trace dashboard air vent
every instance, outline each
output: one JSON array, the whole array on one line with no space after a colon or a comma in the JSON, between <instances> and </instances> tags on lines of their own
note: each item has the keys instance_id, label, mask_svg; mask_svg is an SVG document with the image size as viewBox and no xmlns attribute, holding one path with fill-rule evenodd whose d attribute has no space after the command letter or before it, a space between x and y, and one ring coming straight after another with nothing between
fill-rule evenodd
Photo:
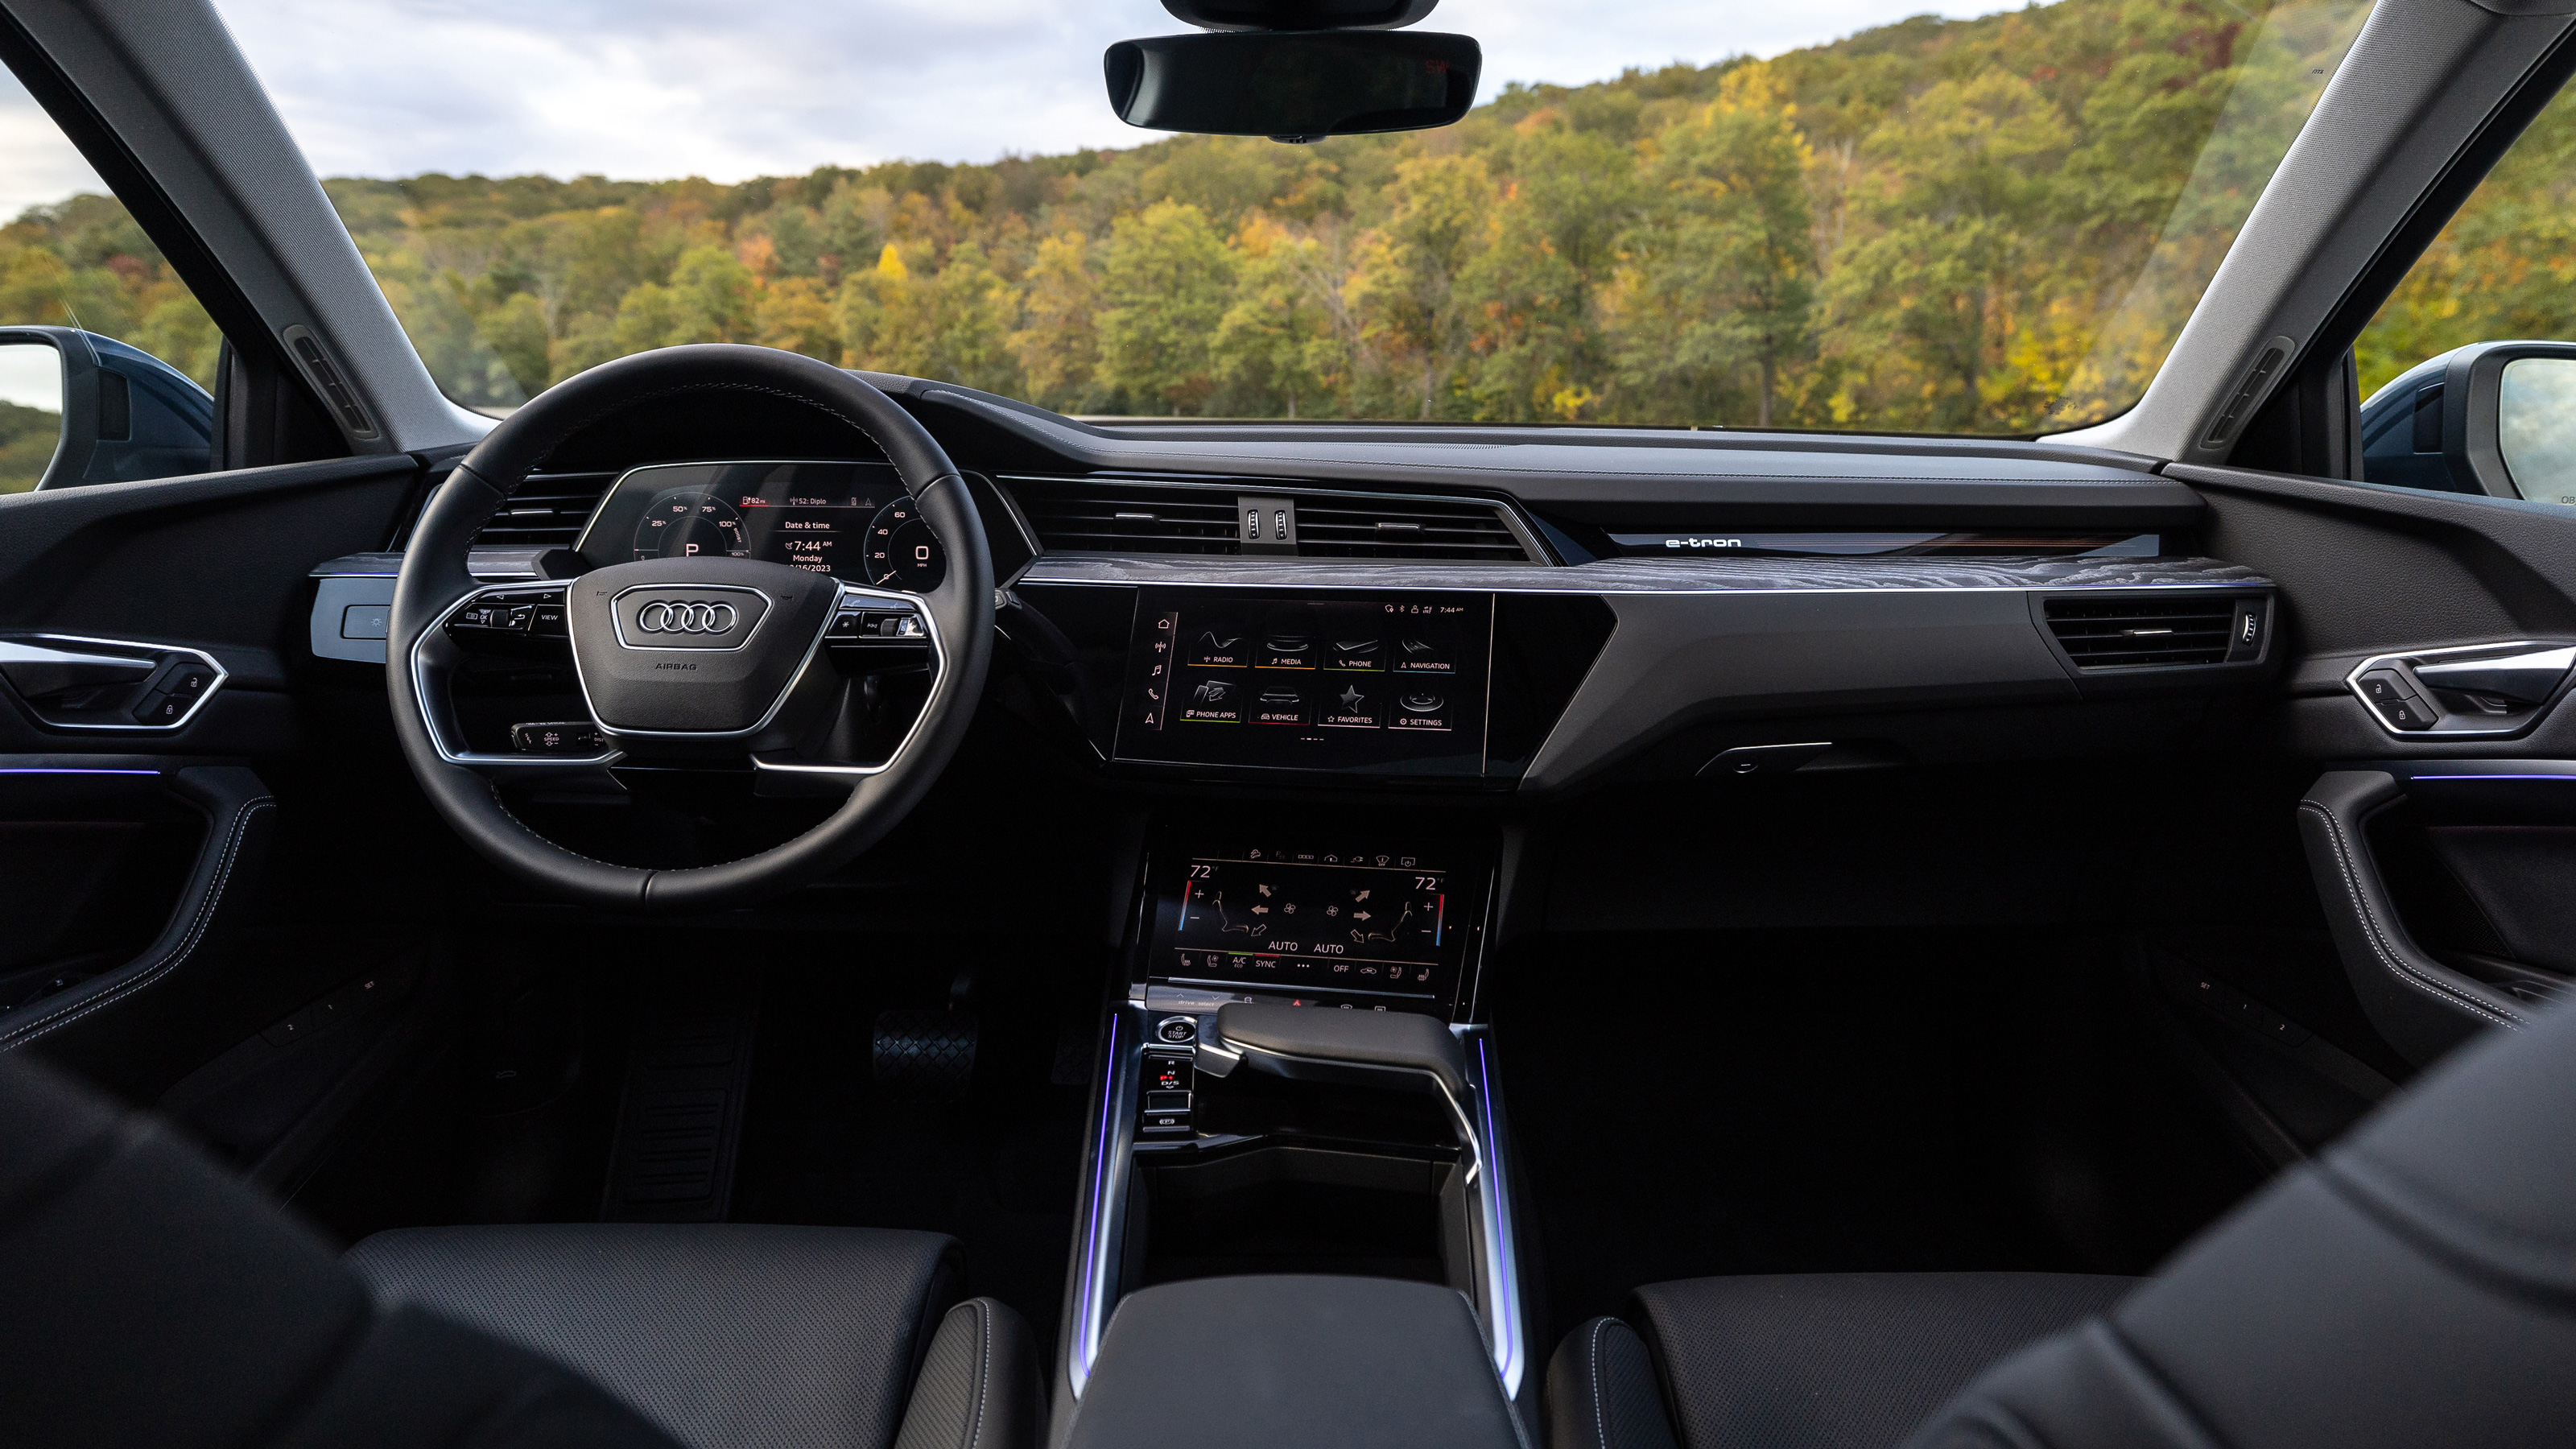
<instances>
[{"instance_id":1,"label":"dashboard air vent","mask_svg":"<svg viewBox=\"0 0 2576 1449\"><path fill-rule=\"evenodd\" d=\"M532 474L473 539L476 547L570 547L602 494L617 475L610 472L589 473Z\"/></svg>"},{"instance_id":2,"label":"dashboard air vent","mask_svg":"<svg viewBox=\"0 0 2576 1449\"><path fill-rule=\"evenodd\" d=\"M2131 598L2095 600L2062 598L2045 600L2045 616L2051 633L2080 671L2217 665L2226 661L2239 599L2225 597Z\"/></svg>"},{"instance_id":3,"label":"dashboard air vent","mask_svg":"<svg viewBox=\"0 0 2576 1449\"><path fill-rule=\"evenodd\" d=\"M1530 552L1495 505L1463 500L1355 496L1346 502L1309 496L1297 500L1296 519L1299 553L1304 557L1468 561L1520 563L1533 561Z\"/></svg>"},{"instance_id":4,"label":"dashboard air vent","mask_svg":"<svg viewBox=\"0 0 2576 1449\"><path fill-rule=\"evenodd\" d=\"M1240 552L1234 495L1228 491L1098 479L1013 479L1012 491L1046 551L1078 553L1233 555Z\"/></svg>"}]
</instances>

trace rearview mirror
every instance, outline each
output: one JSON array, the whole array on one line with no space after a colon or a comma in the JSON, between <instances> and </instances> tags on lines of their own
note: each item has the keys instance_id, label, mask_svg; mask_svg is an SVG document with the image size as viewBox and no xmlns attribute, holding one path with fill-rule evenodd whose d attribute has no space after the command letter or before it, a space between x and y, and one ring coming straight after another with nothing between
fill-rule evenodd
<instances>
[{"instance_id":1,"label":"rearview mirror","mask_svg":"<svg viewBox=\"0 0 2576 1449\"><path fill-rule=\"evenodd\" d=\"M1141 128L1207 134L1268 136L1282 141L1308 142L1328 136L1425 129L1455 123L1472 107L1481 68L1481 50L1474 38L1453 34L1379 31L1192 33L1123 41L1108 48L1104 65L1112 107L1124 122Z\"/></svg>"},{"instance_id":2,"label":"rearview mirror","mask_svg":"<svg viewBox=\"0 0 2576 1449\"><path fill-rule=\"evenodd\" d=\"M113 339L67 326L0 327L0 493L168 477L206 471L212 466L213 398L189 377L147 353Z\"/></svg>"}]
</instances>

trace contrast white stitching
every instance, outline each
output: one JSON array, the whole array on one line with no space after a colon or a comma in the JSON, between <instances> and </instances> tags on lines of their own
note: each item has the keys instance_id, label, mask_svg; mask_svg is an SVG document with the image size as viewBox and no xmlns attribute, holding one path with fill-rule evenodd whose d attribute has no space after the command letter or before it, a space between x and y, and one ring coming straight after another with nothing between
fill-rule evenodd
<instances>
[{"instance_id":1,"label":"contrast white stitching","mask_svg":"<svg viewBox=\"0 0 2576 1449\"><path fill-rule=\"evenodd\" d=\"M963 1449L972 1449L978 1441L993 1372L991 1358L991 1313L978 1304L975 1309L981 1331L978 1365L978 1382L976 1407L970 1419Z\"/></svg>"},{"instance_id":2,"label":"contrast white stitching","mask_svg":"<svg viewBox=\"0 0 2576 1449\"><path fill-rule=\"evenodd\" d=\"M2520 1015L2490 1007L2409 963L2384 939L2382 928L2361 886L2344 832L2332 811L2314 801L2302 800L2300 809L2315 815L2326 827L2337 865L2372 952L2388 970L2419 989L2497 1025L2518 1028L2526 1023Z\"/></svg>"},{"instance_id":3,"label":"contrast white stitching","mask_svg":"<svg viewBox=\"0 0 2576 1449\"><path fill-rule=\"evenodd\" d=\"M1595 1321L1591 1351L1591 1369L1595 1399L1596 1432L1599 1449L1609 1449L1610 1442L1606 1430L1606 1395L1602 1371L1602 1352L1601 1341L1610 1320L1606 1317Z\"/></svg>"},{"instance_id":4,"label":"contrast white stitching","mask_svg":"<svg viewBox=\"0 0 2576 1449\"><path fill-rule=\"evenodd\" d=\"M213 885L198 909L185 936L169 955L124 984L84 1003L0 1033L0 1051L12 1050L126 998L174 972L187 961L207 933L221 901L236 856L254 815L275 805L272 797L261 797L244 806L234 820Z\"/></svg>"}]
</instances>

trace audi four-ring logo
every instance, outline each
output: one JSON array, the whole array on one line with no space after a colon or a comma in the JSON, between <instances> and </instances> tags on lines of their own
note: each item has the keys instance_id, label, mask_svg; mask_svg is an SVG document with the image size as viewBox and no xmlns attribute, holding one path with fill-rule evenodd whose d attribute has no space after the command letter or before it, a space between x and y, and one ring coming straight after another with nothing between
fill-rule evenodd
<instances>
[{"instance_id":1,"label":"audi four-ring logo","mask_svg":"<svg viewBox=\"0 0 2576 1449\"><path fill-rule=\"evenodd\" d=\"M637 613L636 626L641 633L721 635L731 632L738 618L737 610L729 603L688 601L676 602L653 601L645 604Z\"/></svg>"}]
</instances>

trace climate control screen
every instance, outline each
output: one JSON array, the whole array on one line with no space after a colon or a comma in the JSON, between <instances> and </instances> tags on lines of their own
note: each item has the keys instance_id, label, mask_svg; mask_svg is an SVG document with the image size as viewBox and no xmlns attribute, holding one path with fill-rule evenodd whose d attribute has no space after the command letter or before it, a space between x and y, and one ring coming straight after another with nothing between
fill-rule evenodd
<instances>
[{"instance_id":1,"label":"climate control screen","mask_svg":"<svg viewBox=\"0 0 2576 1449\"><path fill-rule=\"evenodd\" d=\"M1320 596L1249 590L1142 589L1116 746L1121 759L1360 772L1478 774L1483 769L1493 610L1489 593L1447 593Z\"/></svg>"},{"instance_id":2,"label":"climate control screen","mask_svg":"<svg viewBox=\"0 0 2576 1449\"><path fill-rule=\"evenodd\" d=\"M1326 840L1321 848L1178 849L1158 870L1157 924L1148 974L1163 980L1244 985L1274 991L1449 998L1464 949L1481 912L1481 884L1454 871L1447 855L1335 848Z\"/></svg>"}]
</instances>

